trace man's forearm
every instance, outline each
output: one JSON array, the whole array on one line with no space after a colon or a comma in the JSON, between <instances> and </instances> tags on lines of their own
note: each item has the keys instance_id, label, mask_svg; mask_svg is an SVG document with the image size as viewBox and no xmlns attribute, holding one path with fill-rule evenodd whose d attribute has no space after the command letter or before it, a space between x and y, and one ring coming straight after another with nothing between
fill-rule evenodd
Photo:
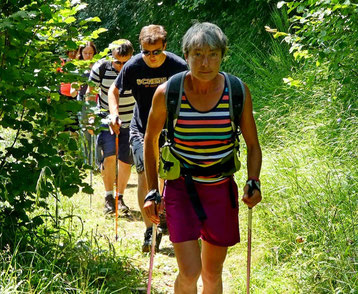
<instances>
[{"instance_id":1,"label":"man's forearm","mask_svg":"<svg viewBox=\"0 0 358 294\"><path fill-rule=\"evenodd\" d=\"M118 115L119 111L119 91L117 87L113 84L112 85L109 90L108 95L108 99L109 111L111 115Z\"/></svg>"},{"instance_id":2,"label":"man's forearm","mask_svg":"<svg viewBox=\"0 0 358 294\"><path fill-rule=\"evenodd\" d=\"M158 141L156 144L154 139L150 140L146 137L144 143L144 162L146 178L147 180L148 190L157 189L158 191L158 164L159 152Z\"/></svg>"}]
</instances>

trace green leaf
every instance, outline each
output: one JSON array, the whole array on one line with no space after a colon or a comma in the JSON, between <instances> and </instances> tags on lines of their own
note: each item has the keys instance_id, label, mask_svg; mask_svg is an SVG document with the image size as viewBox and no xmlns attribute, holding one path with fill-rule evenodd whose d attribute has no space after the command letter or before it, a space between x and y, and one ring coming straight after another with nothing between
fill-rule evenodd
<instances>
[{"instance_id":1,"label":"green leaf","mask_svg":"<svg viewBox=\"0 0 358 294\"><path fill-rule=\"evenodd\" d=\"M109 30L105 28L100 28L92 32L92 35L91 33L90 38L95 39L97 39L98 38L100 33L106 32Z\"/></svg>"},{"instance_id":2,"label":"green leaf","mask_svg":"<svg viewBox=\"0 0 358 294\"><path fill-rule=\"evenodd\" d=\"M49 6L50 5L42 5L40 8L40 9L47 18L50 18L52 16L52 12Z\"/></svg>"},{"instance_id":3,"label":"green leaf","mask_svg":"<svg viewBox=\"0 0 358 294\"><path fill-rule=\"evenodd\" d=\"M278 32L273 35L274 38L278 38L282 36L288 36L289 34L282 32Z\"/></svg>"},{"instance_id":4,"label":"green leaf","mask_svg":"<svg viewBox=\"0 0 358 294\"><path fill-rule=\"evenodd\" d=\"M277 3L277 8L279 9L283 7L285 4L286 6L286 2L285 1L281 1Z\"/></svg>"},{"instance_id":5,"label":"green leaf","mask_svg":"<svg viewBox=\"0 0 358 294\"><path fill-rule=\"evenodd\" d=\"M97 17L94 17L86 18L86 21L91 22L101 22L101 19L100 18L96 16Z\"/></svg>"},{"instance_id":6,"label":"green leaf","mask_svg":"<svg viewBox=\"0 0 358 294\"><path fill-rule=\"evenodd\" d=\"M83 193L89 194L93 194L94 192L94 190L90 185L86 184L86 185L82 190Z\"/></svg>"},{"instance_id":7,"label":"green leaf","mask_svg":"<svg viewBox=\"0 0 358 294\"><path fill-rule=\"evenodd\" d=\"M68 24L72 23L76 21L76 18L71 16L71 17L66 18L64 22Z\"/></svg>"}]
</instances>

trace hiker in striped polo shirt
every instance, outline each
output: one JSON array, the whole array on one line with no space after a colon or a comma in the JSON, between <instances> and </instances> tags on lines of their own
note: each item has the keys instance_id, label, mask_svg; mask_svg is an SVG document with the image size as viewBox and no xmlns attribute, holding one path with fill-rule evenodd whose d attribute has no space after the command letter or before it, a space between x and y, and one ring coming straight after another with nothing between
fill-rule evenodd
<instances>
[{"instance_id":1,"label":"hiker in striped polo shirt","mask_svg":"<svg viewBox=\"0 0 358 294\"><path fill-rule=\"evenodd\" d=\"M130 41L123 39L114 42L109 46L112 48L112 60L101 59L93 65L90 75L89 80L95 83L99 91L90 87L89 91L92 95L89 95L89 100L96 101L100 111L99 116L106 119L109 115L108 98L108 90L118 75L125 63L130 60L133 54L133 47ZM130 90L121 94L120 102L116 116L121 122L119 137L118 174L120 175L118 181L119 194L118 197L118 210L122 212L126 212L130 209L125 205L123 198L123 194L128 182L130 176L133 160L129 144L129 125L132 118L135 101ZM105 131L101 131L97 140L97 160L100 164L101 172L105 189L105 213L115 213L115 201L113 189L116 175L115 140L115 135L110 129ZM102 127L109 128L108 124L103 124Z\"/></svg>"}]
</instances>

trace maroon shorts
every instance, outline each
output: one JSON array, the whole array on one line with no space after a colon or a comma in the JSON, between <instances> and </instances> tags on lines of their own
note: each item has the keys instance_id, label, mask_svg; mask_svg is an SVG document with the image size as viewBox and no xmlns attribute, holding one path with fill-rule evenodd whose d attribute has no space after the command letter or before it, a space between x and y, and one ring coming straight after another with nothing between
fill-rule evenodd
<instances>
[{"instance_id":1,"label":"maroon shorts","mask_svg":"<svg viewBox=\"0 0 358 294\"><path fill-rule=\"evenodd\" d=\"M167 222L170 238L173 243L183 242L193 240L200 238L214 245L227 247L232 246L240 241L238 214L238 197L237 186L233 178L224 181L218 184L209 184L195 183L195 187L206 215L207 217L204 221L200 221L195 211L187 191L184 178L166 181L163 195L164 195ZM234 209L230 198L231 191L234 192L236 206Z\"/></svg>"}]
</instances>

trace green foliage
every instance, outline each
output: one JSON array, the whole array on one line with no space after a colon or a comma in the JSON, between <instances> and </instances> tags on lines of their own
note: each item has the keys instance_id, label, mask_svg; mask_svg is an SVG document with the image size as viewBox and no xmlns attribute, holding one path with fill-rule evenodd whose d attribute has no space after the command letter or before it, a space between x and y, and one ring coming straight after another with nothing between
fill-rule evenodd
<instances>
[{"instance_id":1,"label":"green foliage","mask_svg":"<svg viewBox=\"0 0 358 294\"><path fill-rule=\"evenodd\" d=\"M0 235L0 249L8 243L12 249L20 233L25 243L32 237L25 233L43 222L41 217L30 217L31 213L40 208L47 208L47 197L71 196L82 188L89 191L88 185L83 182L85 166L80 156L80 150L75 137L64 131L67 124L74 122L74 116L82 107L81 103L58 96L59 83L73 81L81 74L72 72L75 66L68 62L61 73L57 71L60 66L60 56L64 56L66 50L76 49L81 42L92 38L91 34L86 30L88 21L81 21L81 26L75 15L86 6L78 1L73 2L53 0L32 2L26 1L6 1L2 6L0 24L0 128L2 132L0 154L0 220L1 224ZM70 109L74 114L69 117Z\"/></svg>"},{"instance_id":2,"label":"green foliage","mask_svg":"<svg viewBox=\"0 0 358 294\"><path fill-rule=\"evenodd\" d=\"M349 91L357 87L357 81L358 73L356 69L358 65L358 58L356 53L356 49L358 44L358 5L352 1L348 0L344 1L330 0L308 0L306 1L282 1L277 4L279 8L287 7L288 11L290 15L291 29L289 34L283 33L275 33L276 38L285 34L284 40L291 45L290 51L297 60L305 60L311 64L316 64L317 67L328 67L329 73L327 77L329 81L334 80L340 81L342 90L339 94L343 99Z\"/></svg>"},{"instance_id":3,"label":"green foliage","mask_svg":"<svg viewBox=\"0 0 358 294\"><path fill-rule=\"evenodd\" d=\"M112 0L108 1L88 0L88 6L81 14L82 18L99 16L103 23L103 27L107 28L108 32L101 35L97 42L97 46L102 49L114 40L121 38L128 38L139 50L138 37L141 28L152 23L164 25L168 33L168 50L181 55L181 41L184 34L189 27L196 21L208 21L213 22L222 27L229 38L231 45L238 41L247 42L247 40L260 42L269 39L268 35L264 33L263 24L269 20L271 11L274 5L274 1L263 1L259 0L251 1L227 0L223 1L208 0L186 1L188 0L175 1L171 0L155 1L151 0L139 1L132 1L128 0L120 1ZM90 27L95 29L95 26Z\"/></svg>"},{"instance_id":4,"label":"green foliage","mask_svg":"<svg viewBox=\"0 0 358 294\"><path fill-rule=\"evenodd\" d=\"M21 251L17 248L12 252L7 248L4 250L0 250L0 291L3 293L38 293L42 292L51 293L64 293L68 292L85 293L132 293L131 289L136 288L140 283L143 273L134 267L131 260L125 256L117 256L115 251L111 243L107 242L107 246L97 247L104 237L92 236L88 238L77 239L80 237L71 234L71 237L79 241L72 241L58 232L54 237L53 241L57 238L61 239L61 242L48 242L45 244L36 244L36 247Z\"/></svg>"}]
</instances>

